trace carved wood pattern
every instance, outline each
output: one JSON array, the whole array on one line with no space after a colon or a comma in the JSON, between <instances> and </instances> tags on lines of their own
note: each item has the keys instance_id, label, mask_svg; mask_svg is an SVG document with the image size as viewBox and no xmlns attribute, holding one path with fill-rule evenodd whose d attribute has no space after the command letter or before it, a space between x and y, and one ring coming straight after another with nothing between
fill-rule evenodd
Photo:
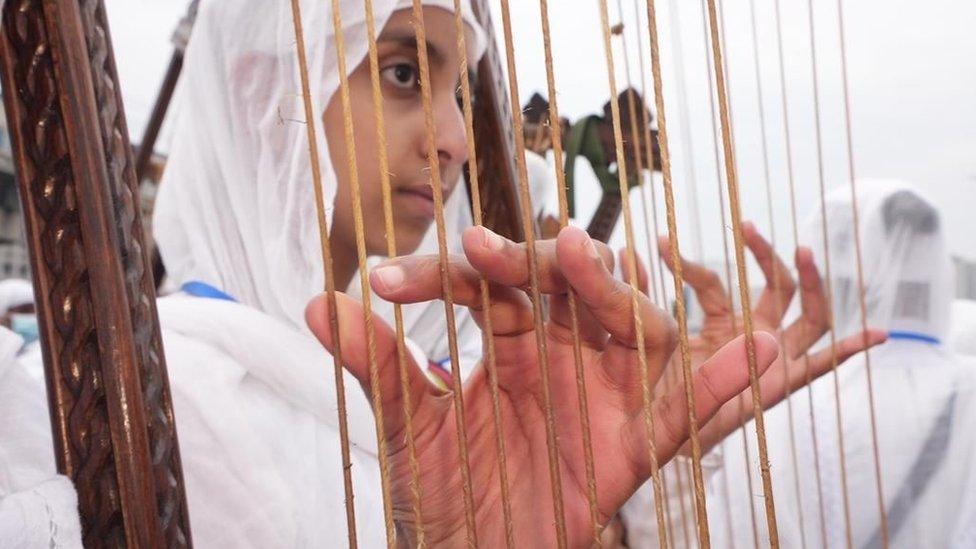
<instances>
[{"instance_id":1,"label":"carved wood pattern","mask_svg":"<svg viewBox=\"0 0 976 549\"><path fill-rule=\"evenodd\" d=\"M155 308L155 297L143 243L132 162L103 9L101 1L53 0L8 0L4 8L0 49L5 104L30 245L58 470L73 478L78 492L85 547L187 547L190 539L175 430Z\"/></svg>"},{"instance_id":2,"label":"carved wood pattern","mask_svg":"<svg viewBox=\"0 0 976 549\"><path fill-rule=\"evenodd\" d=\"M5 70L4 84L8 121L18 161L18 177L31 247L42 251L32 255L32 269L38 301L38 313L48 354L44 357L58 469L79 482L98 487L98 491L79 491L79 508L83 517L86 545L124 546L124 533L103 386L101 382L100 355L92 321L91 290L76 201L75 184L71 168L51 56L40 2L10 2L3 16Z\"/></svg>"},{"instance_id":3,"label":"carved wood pattern","mask_svg":"<svg viewBox=\"0 0 976 549\"><path fill-rule=\"evenodd\" d=\"M187 526L188 520L174 420L155 303L155 284L140 217L138 181L135 171L134 159L124 115L105 9L102 0L79 0L88 48L103 144L109 169L109 183L118 224L120 249L129 302L142 386L143 403L148 421L150 453L155 481L157 513L168 547L186 547L188 543Z\"/></svg>"}]
</instances>

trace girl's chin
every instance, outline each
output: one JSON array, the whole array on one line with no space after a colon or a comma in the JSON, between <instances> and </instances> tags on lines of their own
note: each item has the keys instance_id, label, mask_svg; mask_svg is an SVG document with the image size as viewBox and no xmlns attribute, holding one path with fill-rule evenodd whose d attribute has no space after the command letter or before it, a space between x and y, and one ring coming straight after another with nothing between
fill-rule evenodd
<instances>
[{"instance_id":1,"label":"girl's chin","mask_svg":"<svg viewBox=\"0 0 976 549\"><path fill-rule=\"evenodd\" d=\"M400 255L408 255L416 252L420 246L432 222L415 222L408 224L402 224L397 226L397 239L397 253ZM384 242L384 253L385 251L385 240Z\"/></svg>"}]
</instances>

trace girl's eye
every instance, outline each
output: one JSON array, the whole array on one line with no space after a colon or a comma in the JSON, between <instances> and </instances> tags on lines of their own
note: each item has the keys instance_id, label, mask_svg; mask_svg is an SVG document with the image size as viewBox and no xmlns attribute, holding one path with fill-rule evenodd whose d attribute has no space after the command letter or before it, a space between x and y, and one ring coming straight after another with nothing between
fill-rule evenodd
<instances>
[{"instance_id":1,"label":"girl's eye","mask_svg":"<svg viewBox=\"0 0 976 549\"><path fill-rule=\"evenodd\" d=\"M388 82L394 86L401 89L415 89L419 84L419 76L418 72L412 65L404 63L400 63L386 68L381 71L382 77Z\"/></svg>"}]
</instances>

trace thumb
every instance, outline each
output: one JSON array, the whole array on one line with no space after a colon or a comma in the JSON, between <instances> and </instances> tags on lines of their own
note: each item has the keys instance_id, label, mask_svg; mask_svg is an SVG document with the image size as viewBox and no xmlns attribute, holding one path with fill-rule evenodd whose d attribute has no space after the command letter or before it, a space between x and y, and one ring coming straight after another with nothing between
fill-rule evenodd
<instances>
[{"instance_id":1,"label":"thumb","mask_svg":"<svg viewBox=\"0 0 976 549\"><path fill-rule=\"evenodd\" d=\"M330 303L329 294L321 294L311 301L305 311L306 322L313 333L322 344L360 383L376 414L382 413L387 439L397 440L403 437L392 438L405 427L402 410L404 399L403 387L400 378L400 367L404 369L407 388L414 407L429 387L428 382L413 360L409 351L405 346L399 346L395 332L381 319L373 315L368 329L364 310L362 303L340 292L335 292L335 303ZM373 343L371 352L370 347L371 337Z\"/></svg>"}]
</instances>

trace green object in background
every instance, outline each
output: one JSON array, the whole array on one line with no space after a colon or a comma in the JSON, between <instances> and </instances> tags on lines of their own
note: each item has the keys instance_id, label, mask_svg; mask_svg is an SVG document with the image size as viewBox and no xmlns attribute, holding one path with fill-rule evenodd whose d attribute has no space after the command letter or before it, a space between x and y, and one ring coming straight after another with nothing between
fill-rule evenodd
<instances>
[{"instance_id":1,"label":"green object in background","mask_svg":"<svg viewBox=\"0 0 976 549\"><path fill-rule=\"evenodd\" d=\"M597 115L591 115L577 121L570 130L565 153L565 171L567 188L569 216L575 217L575 166L577 156L583 156L590 164L605 194L620 194L618 170L611 170L604 150L604 146L600 131L601 125L610 123L604 118ZM640 179L631 173L628 182L630 187L635 186Z\"/></svg>"}]
</instances>

